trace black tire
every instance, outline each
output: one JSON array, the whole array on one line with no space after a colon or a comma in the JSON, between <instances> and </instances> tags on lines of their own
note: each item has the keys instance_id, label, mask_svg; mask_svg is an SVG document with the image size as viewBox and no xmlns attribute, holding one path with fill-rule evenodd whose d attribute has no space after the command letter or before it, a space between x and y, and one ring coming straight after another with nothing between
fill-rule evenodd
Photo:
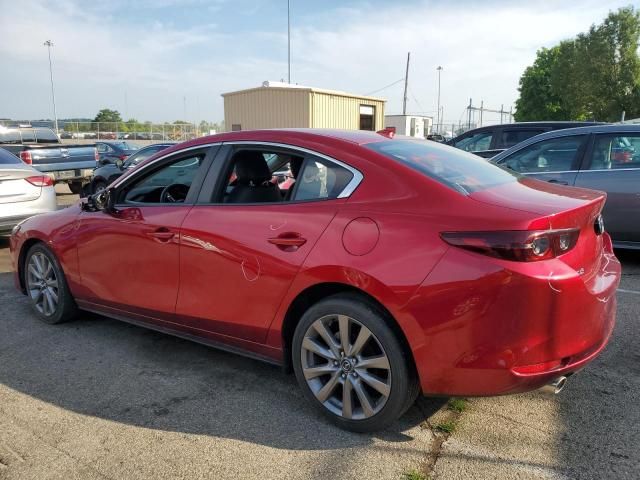
<instances>
[{"instance_id":1,"label":"black tire","mask_svg":"<svg viewBox=\"0 0 640 480\"><path fill-rule=\"evenodd\" d=\"M98 180L94 182L92 187L92 191L94 194L101 190L103 190L105 189L107 185L105 181L99 180Z\"/></svg>"},{"instance_id":2,"label":"black tire","mask_svg":"<svg viewBox=\"0 0 640 480\"><path fill-rule=\"evenodd\" d=\"M70 191L74 194L78 194L78 195L82 193L82 182L69 182L68 185Z\"/></svg>"},{"instance_id":3,"label":"black tire","mask_svg":"<svg viewBox=\"0 0 640 480\"><path fill-rule=\"evenodd\" d=\"M78 313L78 309L68 287L64 273L55 255L41 242L32 246L28 251L25 257L23 268L25 285L32 309L38 318L42 321L49 324L57 324L73 320ZM29 266L35 256L42 262L42 255L50 262L52 270L55 276L56 285L57 302L54 309L44 310L38 307L37 294L33 292L39 288L35 276L30 273Z\"/></svg>"},{"instance_id":4,"label":"black tire","mask_svg":"<svg viewBox=\"0 0 640 480\"><path fill-rule=\"evenodd\" d=\"M353 294L337 294L322 300L312 306L305 312L296 328L292 343L292 363L297 380L306 398L334 423L344 429L357 432L370 432L384 429L399 418L414 402L418 393L418 384L411 359L404 349L400 340L390 325L391 319L374 303L362 296ZM351 326L347 329L353 337L349 340L349 349L356 343L354 339L363 325L373 336L374 348L381 348L388 361L388 376L385 381L388 382L388 394L381 402L378 398L378 410L367 417L364 410L364 403L360 402L360 418L345 418L344 413L345 400L339 403L339 397L345 393L345 384L349 381L358 382L372 392L367 386L361 370L358 370L358 360L344 372L343 361L339 359L341 378L337 393L323 403L316 396L305 376L305 367L302 363L307 362L307 372L322 365L309 366L305 356L310 355L309 349L303 347L303 341L315 332L313 325L318 325L318 321L327 322L335 328L335 321L330 319L339 315L348 317ZM360 398L350 385L352 403L357 406ZM315 382L330 382L334 373L327 373ZM340 331L332 333L335 341L340 343ZM315 350L309 358L317 358L321 362L328 357L315 356ZM357 407L349 409L352 417L356 416ZM328 358L326 364L330 369L332 361ZM359 380L350 376L358 377L357 371L361 371ZM322 343L324 337L315 338ZM335 412L340 409L342 413Z\"/></svg>"}]
</instances>

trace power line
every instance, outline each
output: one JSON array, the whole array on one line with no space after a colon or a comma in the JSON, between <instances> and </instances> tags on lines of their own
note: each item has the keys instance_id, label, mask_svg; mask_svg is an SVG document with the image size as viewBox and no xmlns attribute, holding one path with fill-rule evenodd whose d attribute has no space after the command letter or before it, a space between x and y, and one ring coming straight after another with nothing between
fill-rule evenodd
<instances>
[{"instance_id":1,"label":"power line","mask_svg":"<svg viewBox=\"0 0 640 480\"><path fill-rule=\"evenodd\" d=\"M384 90L399 83L404 81L405 79L404 77L392 83L381 88L365 94L367 96L372 95L379 92Z\"/></svg>"}]
</instances>

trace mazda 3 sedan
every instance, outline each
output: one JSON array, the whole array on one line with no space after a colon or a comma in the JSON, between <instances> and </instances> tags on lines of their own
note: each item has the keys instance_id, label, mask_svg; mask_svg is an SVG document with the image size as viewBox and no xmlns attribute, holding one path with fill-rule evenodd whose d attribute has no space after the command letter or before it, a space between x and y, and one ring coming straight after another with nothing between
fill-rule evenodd
<instances>
[{"instance_id":1,"label":"mazda 3 sedan","mask_svg":"<svg viewBox=\"0 0 640 480\"><path fill-rule=\"evenodd\" d=\"M36 317L52 324L74 319L80 309L97 313L292 368L306 397L340 427L356 431L384 429L411 406L417 395L495 395L533 390L580 370L603 350L613 329L620 267L599 216L605 201L604 193L546 183L497 167L476 156L437 143L394 138L372 132L317 130L237 131L198 139L163 150L123 175L102 192L61 211L29 219L14 229L10 244L17 288L29 297ZM292 182L286 190L280 189L273 172L291 170Z\"/></svg>"}]
</instances>

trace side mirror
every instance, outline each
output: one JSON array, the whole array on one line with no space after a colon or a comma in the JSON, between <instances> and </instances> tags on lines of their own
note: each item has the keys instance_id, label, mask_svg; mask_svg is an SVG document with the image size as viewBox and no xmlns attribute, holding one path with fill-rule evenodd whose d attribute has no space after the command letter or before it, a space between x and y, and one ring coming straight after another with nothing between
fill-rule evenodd
<instances>
[{"instance_id":1,"label":"side mirror","mask_svg":"<svg viewBox=\"0 0 640 480\"><path fill-rule=\"evenodd\" d=\"M116 193L114 188L108 188L91 196L88 200L88 204L94 207L95 210L99 211L103 211L107 213L117 213L115 206Z\"/></svg>"},{"instance_id":2,"label":"side mirror","mask_svg":"<svg viewBox=\"0 0 640 480\"><path fill-rule=\"evenodd\" d=\"M116 165L118 169L122 170L123 168L123 164L124 164L123 160L119 159L118 158L115 162L115 166Z\"/></svg>"}]
</instances>

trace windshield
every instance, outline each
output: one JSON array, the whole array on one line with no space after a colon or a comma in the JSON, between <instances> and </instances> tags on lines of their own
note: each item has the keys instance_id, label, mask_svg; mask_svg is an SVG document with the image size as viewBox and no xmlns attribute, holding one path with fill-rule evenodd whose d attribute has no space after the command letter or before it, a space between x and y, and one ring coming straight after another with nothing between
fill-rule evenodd
<instances>
[{"instance_id":1,"label":"windshield","mask_svg":"<svg viewBox=\"0 0 640 480\"><path fill-rule=\"evenodd\" d=\"M145 148L137 152L128 158L124 165L126 167L132 166L136 165L150 157L159 151L169 147L165 146L160 146L158 147L151 147Z\"/></svg>"},{"instance_id":2,"label":"windshield","mask_svg":"<svg viewBox=\"0 0 640 480\"><path fill-rule=\"evenodd\" d=\"M16 156L10 152L1 148L0 149L0 165L13 164L19 164L23 162Z\"/></svg>"},{"instance_id":3,"label":"windshield","mask_svg":"<svg viewBox=\"0 0 640 480\"><path fill-rule=\"evenodd\" d=\"M510 172L488 162L482 158L455 148L428 141L392 140L363 145L366 147L402 163L443 184L465 195L497 185L517 181L519 175L514 172Z\"/></svg>"},{"instance_id":4,"label":"windshield","mask_svg":"<svg viewBox=\"0 0 640 480\"><path fill-rule=\"evenodd\" d=\"M122 141L120 142L113 142L112 144L117 146L124 150L136 150L140 149L140 146L136 144L131 142Z\"/></svg>"}]
</instances>

